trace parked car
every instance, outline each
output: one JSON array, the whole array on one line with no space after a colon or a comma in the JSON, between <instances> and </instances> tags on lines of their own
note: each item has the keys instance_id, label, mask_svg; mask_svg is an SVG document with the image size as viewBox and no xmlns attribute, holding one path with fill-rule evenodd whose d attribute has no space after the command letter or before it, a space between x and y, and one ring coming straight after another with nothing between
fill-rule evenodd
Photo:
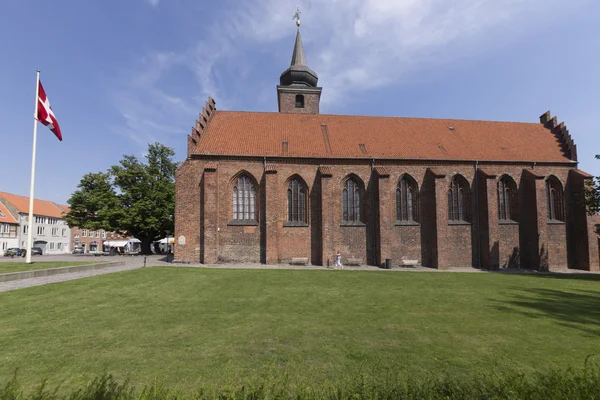
<instances>
[{"instance_id":1,"label":"parked car","mask_svg":"<svg viewBox=\"0 0 600 400\"><path fill-rule=\"evenodd\" d=\"M26 254L26 250L24 249L14 248L10 248L5 251L4 256L10 256L12 257L17 256L24 257Z\"/></svg>"},{"instance_id":2,"label":"parked car","mask_svg":"<svg viewBox=\"0 0 600 400\"><path fill-rule=\"evenodd\" d=\"M43 255L43 250L39 247L32 247L31 251L31 255Z\"/></svg>"},{"instance_id":3,"label":"parked car","mask_svg":"<svg viewBox=\"0 0 600 400\"><path fill-rule=\"evenodd\" d=\"M16 254L16 256L20 255L20 249L16 248L9 248L4 252L4 256L13 256L13 258Z\"/></svg>"},{"instance_id":4,"label":"parked car","mask_svg":"<svg viewBox=\"0 0 600 400\"><path fill-rule=\"evenodd\" d=\"M82 247L76 247L72 250L72 254L84 254L84 248Z\"/></svg>"}]
</instances>

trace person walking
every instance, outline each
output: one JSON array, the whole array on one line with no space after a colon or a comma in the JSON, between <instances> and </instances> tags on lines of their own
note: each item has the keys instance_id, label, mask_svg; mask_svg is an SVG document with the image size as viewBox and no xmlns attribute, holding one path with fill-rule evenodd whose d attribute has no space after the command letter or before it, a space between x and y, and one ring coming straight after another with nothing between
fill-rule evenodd
<instances>
[{"instance_id":1,"label":"person walking","mask_svg":"<svg viewBox=\"0 0 600 400\"><path fill-rule=\"evenodd\" d=\"M343 269L343 265L341 261L341 256L339 251L338 250L335 259L335 268L339 268Z\"/></svg>"}]
</instances>

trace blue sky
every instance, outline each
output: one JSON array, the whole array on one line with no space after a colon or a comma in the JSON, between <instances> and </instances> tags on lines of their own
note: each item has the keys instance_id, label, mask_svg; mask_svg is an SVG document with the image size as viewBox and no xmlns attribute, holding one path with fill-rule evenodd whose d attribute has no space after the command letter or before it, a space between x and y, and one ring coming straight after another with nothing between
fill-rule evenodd
<instances>
[{"instance_id":1,"label":"blue sky","mask_svg":"<svg viewBox=\"0 0 600 400\"><path fill-rule=\"evenodd\" d=\"M4 2L0 20L0 114L3 124L0 134L3 161L0 190L27 196L29 184L36 68L42 70L42 80L65 139L60 143L46 127L39 126L35 197L65 203L84 173L103 171L120 160L123 154L142 155L148 143L157 141L175 148L179 162L185 158L188 133L209 94L216 100L218 109L263 111L276 111L276 88L280 73L289 66L296 28L291 18L298 5L302 11L302 34L309 67L318 73L323 92L321 113L525 121L534 122L548 109L567 125L578 146L580 168L600 176L600 162L592 157L600 151L597 129L600 105L600 2L591 0L295 0L202 1L194 0L113 0L79 1L15 0Z\"/></svg>"}]
</instances>

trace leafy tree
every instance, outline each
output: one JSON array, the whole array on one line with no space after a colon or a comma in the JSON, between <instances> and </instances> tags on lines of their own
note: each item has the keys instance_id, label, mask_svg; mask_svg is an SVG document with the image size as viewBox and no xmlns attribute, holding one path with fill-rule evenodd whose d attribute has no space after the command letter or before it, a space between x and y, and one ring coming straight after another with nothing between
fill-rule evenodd
<instances>
[{"instance_id":1,"label":"leafy tree","mask_svg":"<svg viewBox=\"0 0 600 400\"><path fill-rule=\"evenodd\" d=\"M588 211L590 215L599 214L600 212L600 177L594 177L594 179L587 182L586 193L586 204ZM596 155L595 158L600 160L600 155ZM600 234L600 230L596 233Z\"/></svg>"},{"instance_id":2,"label":"leafy tree","mask_svg":"<svg viewBox=\"0 0 600 400\"><path fill-rule=\"evenodd\" d=\"M167 232L173 232L173 223L175 190L174 177L178 164L173 161L174 150L158 143L149 145L145 163L130 155L125 155L118 165L110 167L107 173L91 173L84 175L74 193L68 201L71 210L64 216L69 225L92 230L102 229L124 233L137 238L141 241L143 254L151 253L151 242L165 236Z\"/></svg>"}]
</instances>

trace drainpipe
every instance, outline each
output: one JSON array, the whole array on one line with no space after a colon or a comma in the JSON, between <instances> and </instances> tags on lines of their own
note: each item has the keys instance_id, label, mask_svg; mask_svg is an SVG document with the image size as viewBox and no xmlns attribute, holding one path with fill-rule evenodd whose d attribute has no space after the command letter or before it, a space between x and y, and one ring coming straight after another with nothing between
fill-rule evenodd
<instances>
[{"instance_id":1,"label":"drainpipe","mask_svg":"<svg viewBox=\"0 0 600 400\"><path fill-rule=\"evenodd\" d=\"M474 167L475 177L475 196L477 216L477 241L478 265L479 268L482 268L481 257L481 242L480 219L479 196L479 186L478 165L478 161L475 161Z\"/></svg>"},{"instance_id":2,"label":"drainpipe","mask_svg":"<svg viewBox=\"0 0 600 400\"><path fill-rule=\"evenodd\" d=\"M264 156L264 162L263 164L264 170L266 173L266 167L267 165L266 160L266 156Z\"/></svg>"}]
</instances>

